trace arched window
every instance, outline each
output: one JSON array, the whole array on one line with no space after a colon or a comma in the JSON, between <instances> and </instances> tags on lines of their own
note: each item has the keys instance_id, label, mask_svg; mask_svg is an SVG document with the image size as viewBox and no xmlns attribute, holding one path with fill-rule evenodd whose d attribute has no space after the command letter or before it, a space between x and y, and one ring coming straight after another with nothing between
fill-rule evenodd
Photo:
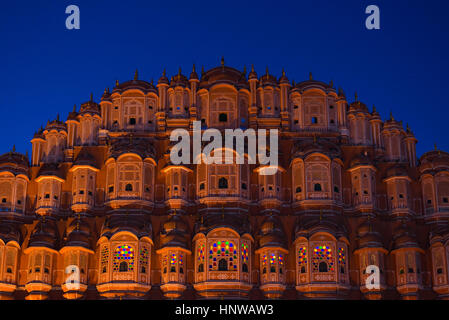
<instances>
[{"instance_id":1,"label":"arched window","mask_svg":"<svg viewBox=\"0 0 449 320\"><path fill-rule=\"evenodd\" d=\"M301 187L298 186L296 189L296 193L301 193L302 191Z\"/></svg>"},{"instance_id":2,"label":"arched window","mask_svg":"<svg viewBox=\"0 0 449 320\"><path fill-rule=\"evenodd\" d=\"M198 272L204 272L204 264L200 263L202 264L199 264L198 268Z\"/></svg>"},{"instance_id":3,"label":"arched window","mask_svg":"<svg viewBox=\"0 0 449 320\"><path fill-rule=\"evenodd\" d=\"M248 272L248 266L245 262L242 266L242 271L246 273Z\"/></svg>"},{"instance_id":4,"label":"arched window","mask_svg":"<svg viewBox=\"0 0 449 320\"><path fill-rule=\"evenodd\" d=\"M227 189L228 187L228 180L225 178L223 177L219 179L219 183L218 185L219 189Z\"/></svg>"},{"instance_id":5,"label":"arched window","mask_svg":"<svg viewBox=\"0 0 449 320\"><path fill-rule=\"evenodd\" d=\"M314 191L319 192L323 191L322 190L321 184L317 183L315 184L314 185Z\"/></svg>"},{"instance_id":6,"label":"arched window","mask_svg":"<svg viewBox=\"0 0 449 320\"><path fill-rule=\"evenodd\" d=\"M228 269L228 264L226 260L227 259L220 259L218 265L218 270L221 271L227 271Z\"/></svg>"},{"instance_id":7,"label":"arched window","mask_svg":"<svg viewBox=\"0 0 449 320\"><path fill-rule=\"evenodd\" d=\"M133 189L132 184L126 184L125 191L133 191Z\"/></svg>"},{"instance_id":8,"label":"arched window","mask_svg":"<svg viewBox=\"0 0 449 320\"><path fill-rule=\"evenodd\" d=\"M302 266L300 270L301 273L306 273L306 271L305 266Z\"/></svg>"},{"instance_id":9,"label":"arched window","mask_svg":"<svg viewBox=\"0 0 449 320\"><path fill-rule=\"evenodd\" d=\"M328 272L328 267L327 263L323 262L320 262L319 267L319 272Z\"/></svg>"},{"instance_id":10,"label":"arched window","mask_svg":"<svg viewBox=\"0 0 449 320\"><path fill-rule=\"evenodd\" d=\"M219 116L219 122L227 122L227 114L225 113L220 113Z\"/></svg>"},{"instance_id":11,"label":"arched window","mask_svg":"<svg viewBox=\"0 0 449 320\"><path fill-rule=\"evenodd\" d=\"M127 272L128 270L128 263L124 261L120 262L119 268L119 272Z\"/></svg>"}]
</instances>

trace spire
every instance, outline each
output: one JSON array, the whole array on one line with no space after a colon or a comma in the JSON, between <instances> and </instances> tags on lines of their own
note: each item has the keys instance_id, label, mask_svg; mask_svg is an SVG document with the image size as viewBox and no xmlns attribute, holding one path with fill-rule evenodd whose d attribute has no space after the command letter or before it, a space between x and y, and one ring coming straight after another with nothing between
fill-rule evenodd
<instances>
[{"instance_id":1,"label":"spire","mask_svg":"<svg viewBox=\"0 0 449 320\"><path fill-rule=\"evenodd\" d=\"M313 77L312 72L309 72L309 80L313 80Z\"/></svg>"},{"instance_id":2,"label":"spire","mask_svg":"<svg viewBox=\"0 0 449 320\"><path fill-rule=\"evenodd\" d=\"M286 76L284 68L282 68L282 76L285 77Z\"/></svg>"},{"instance_id":3,"label":"spire","mask_svg":"<svg viewBox=\"0 0 449 320\"><path fill-rule=\"evenodd\" d=\"M166 70L164 67L163 73L163 77L166 77Z\"/></svg>"},{"instance_id":4,"label":"spire","mask_svg":"<svg viewBox=\"0 0 449 320\"><path fill-rule=\"evenodd\" d=\"M91 93L90 96L90 102L93 102L93 93Z\"/></svg>"},{"instance_id":5,"label":"spire","mask_svg":"<svg viewBox=\"0 0 449 320\"><path fill-rule=\"evenodd\" d=\"M119 85L119 81L117 79L115 83L116 87L120 86Z\"/></svg>"},{"instance_id":6,"label":"spire","mask_svg":"<svg viewBox=\"0 0 449 320\"><path fill-rule=\"evenodd\" d=\"M72 112L76 113L74 112L76 112L76 108L77 108L76 104L74 104Z\"/></svg>"},{"instance_id":7,"label":"spire","mask_svg":"<svg viewBox=\"0 0 449 320\"><path fill-rule=\"evenodd\" d=\"M192 73L195 73L196 71L195 64L193 64L192 69Z\"/></svg>"},{"instance_id":8,"label":"spire","mask_svg":"<svg viewBox=\"0 0 449 320\"><path fill-rule=\"evenodd\" d=\"M358 95L356 91L355 94L355 101L358 102Z\"/></svg>"},{"instance_id":9,"label":"spire","mask_svg":"<svg viewBox=\"0 0 449 320\"><path fill-rule=\"evenodd\" d=\"M59 113L57 113L56 121L57 121L61 120L59 118Z\"/></svg>"},{"instance_id":10,"label":"spire","mask_svg":"<svg viewBox=\"0 0 449 320\"><path fill-rule=\"evenodd\" d=\"M376 113L376 108L374 104L373 105L373 109L372 113Z\"/></svg>"},{"instance_id":11,"label":"spire","mask_svg":"<svg viewBox=\"0 0 449 320\"><path fill-rule=\"evenodd\" d=\"M138 71L136 68L134 76L134 81L138 80Z\"/></svg>"},{"instance_id":12,"label":"spire","mask_svg":"<svg viewBox=\"0 0 449 320\"><path fill-rule=\"evenodd\" d=\"M14 143L13 145L12 150L12 152L16 152L16 148Z\"/></svg>"},{"instance_id":13,"label":"spire","mask_svg":"<svg viewBox=\"0 0 449 320\"><path fill-rule=\"evenodd\" d=\"M254 64L252 64L251 67L251 72L255 72L254 68Z\"/></svg>"},{"instance_id":14,"label":"spire","mask_svg":"<svg viewBox=\"0 0 449 320\"><path fill-rule=\"evenodd\" d=\"M438 150L437 145L438 144L434 143L434 150L437 151Z\"/></svg>"},{"instance_id":15,"label":"spire","mask_svg":"<svg viewBox=\"0 0 449 320\"><path fill-rule=\"evenodd\" d=\"M222 55L221 62L221 66L224 66L225 61L223 56Z\"/></svg>"},{"instance_id":16,"label":"spire","mask_svg":"<svg viewBox=\"0 0 449 320\"><path fill-rule=\"evenodd\" d=\"M268 80L269 74L269 69L267 65L266 70L266 76Z\"/></svg>"},{"instance_id":17,"label":"spire","mask_svg":"<svg viewBox=\"0 0 449 320\"><path fill-rule=\"evenodd\" d=\"M393 116L393 114L391 110L390 113L390 120L393 121L395 120Z\"/></svg>"},{"instance_id":18,"label":"spire","mask_svg":"<svg viewBox=\"0 0 449 320\"><path fill-rule=\"evenodd\" d=\"M245 65L243 68L243 72L242 72L245 76L247 72L246 67Z\"/></svg>"},{"instance_id":19,"label":"spire","mask_svg":"<svg viewBox=\"0 0 449 320\"><path fill-rule=\"evenodd\" d=\"M154 85L154 82L152 78L150 83L152 84L150 85Z\"/></svg>"},{"instance_id":20,"label":"spire","mask_svg":"<svg viewBox=\"0 0 449 320\"><path fill-rule=\"evenodd\" d=\"M179 67L178 71L178 75L181 75L181 67Z\"/></svg>"}]
</instances>

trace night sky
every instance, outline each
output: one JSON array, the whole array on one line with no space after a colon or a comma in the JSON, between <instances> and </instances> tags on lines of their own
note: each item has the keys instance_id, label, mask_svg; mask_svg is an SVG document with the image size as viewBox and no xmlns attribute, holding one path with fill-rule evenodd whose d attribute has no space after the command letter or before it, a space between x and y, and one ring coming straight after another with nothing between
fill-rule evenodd
<instances>
[{"instance_id":1,"label":"night sky","mask_svg":"<svg viewBox=\"0 0 449 320\"><path fill-rule=\"evenodd\" d=\"M114 88L116 78L121 82L132 79L137 67L140 79L157 81L165 67L169 77L177 73L179 66L188 77L194 62L199 72L202 65L207 69L220 65L221 56L225 57L225 64L241 70L254 64L259 76L265 73L266 67L279 78L283 67L289 79L298 82L308 79L309 72L313 72L314 79L326 82L333 80L336 87L342 87L351 103L354 99L354 91L358 92L359 99L371 108L374 104L384 120L392 110L394 118L409 124L419 141L417 148L419 156L432 149L436 143L439 149L449 151L448 127L449 43L449 1L438 0L418 1L403 0L373 1L348 0L284 1L218 1L111 1L57 1L43 0L39 1L3 1L0 6L0 106L2 113L0 121L0 154L9 151L14 143L19 152L31 151L31 140L35 131L59 114L64 121L74 105L88 100L92 91L97 102L106 87ZM370 31L365 28L365 8L371 4L379 5L381 13L381 31ZM67 30L65 8L70 4L78 5L81 13L81 30Z\"/></svg>"}]
</instances>

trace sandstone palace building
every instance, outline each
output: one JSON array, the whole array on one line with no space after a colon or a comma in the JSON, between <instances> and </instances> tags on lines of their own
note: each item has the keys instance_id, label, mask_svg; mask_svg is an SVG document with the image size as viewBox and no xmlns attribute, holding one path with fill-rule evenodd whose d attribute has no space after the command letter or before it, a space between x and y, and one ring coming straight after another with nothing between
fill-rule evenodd
<instances>
[{"instance_id":1,"label":"sandstone palace building","mask_svg":"<svg viewBox=\"0 0 449 320\"><path fill-rule=\"evenodd\" d=\"M297 83L289 80L284 71L279 79L268 72L258 77L253 68L249 73L225 66L223 59L220 65L198 75L194 67L188 78L180 71L169 80L164 71L157 83L140 80L136 71L134 79L105 90L99 101L90 100L73 109L65 120L58 117L34 133L31 158L14 150L0 156L0 299L228 299L317 299L443 299L449 296L449 154L436 148L418 158L415 149L417 141L410 128L390 115L387 120L359 100L349 101L342 90L313 78ZM262 175L263 164L172 164L169 154L174 144L169 138L172 130L180 128L192 130L193 121L201 121L202 129L279 129L279 169L275 175ZM380 286L371 290L366 285L368 265L379 266ZM72 273L71 265L78 268L79 286L73 287Z\"/></svg>"}]
</instances>

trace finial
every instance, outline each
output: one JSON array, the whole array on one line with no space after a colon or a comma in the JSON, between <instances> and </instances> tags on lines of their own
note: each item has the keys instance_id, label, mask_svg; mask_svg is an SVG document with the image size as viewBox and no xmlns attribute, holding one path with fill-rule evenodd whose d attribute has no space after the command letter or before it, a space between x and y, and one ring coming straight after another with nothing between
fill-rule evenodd
<instances>
[{"instance_id":1,"label":"finial","mask_svg":"<svg viewBox=\"0 0 449 320\"><path fill-rule=\"evenodd\" d=\"M285 77L286 76L284 68L282 68L282 76Z\"/></svg>"},{"instance_id":2,"label":"finial","mask_svg":"<svg viewBox=\"0 0 449 320\"><path fill-rule=\"evenodd\" d=\"M358 99L358 95L356 91L355 93L355 100L357 103Z\"/></svg>"},{"instance_id":3,"label":"finial","mask_svg":"<svg viewBox=\"0 0 449 320\"><path fill-rule=\"evenodd\" d=\"M334 86L333 80L331 80L330 83L330 87L333 88Z\"/></svg>"},{"instance_id":4,"label":"finial","mask_svg":"<svg viewBox=\"0 0 449 320\"><path fill-rule=\"evenodd\" d=\"M195 72L196 72L195 64L193 64L192 69L193 74Z\"/></svg>"},{"instance_id":5,"label":"finial","mask_svg":"<svg viewBox=\"0 0 449 320\"><path fill-rule=\"evenodd\" d=\"M15 143L12 148L12 152L16 152L16 150Z\"/></svg>"},{"instance_id":6,"label":"finial","mask_svg":"<svg viewBox=\"0 0 449 320\"><path fill-rule=\"evenodd\" d=\"M269 76L269 69L267 65L266 70L266 75L268 79Z\"/></svg>"},{"instance_id":7,"label":"finial","mask_svg":"<svg viewBox=\"0 0 449 320\"><path fill-rule=\"evenodd\" d=\"M154 81L155 80L151 79L151 85L154 85Z\"/></svg>"},{"instance_id":8,"label":"finial","mask_svg":"<svg viewBox=\"0 0 449 320\"><path fill-rule=\"evenodd\" d=\"M254 64L252 64L251 67L251 72L255 72L254 69Z\"/></svg>"},{"instance_id":9,"label":"finial","mask_svg":"<svg viewBox=\"0 0 449 320\"><path fill-rule=\"evenodd\" d=\"M246 67L245 65L243 68L243 72L242 72L245 76L247 72Z\"/></svg>"},{"instance_id":10,"label":"finial","mask_svg":"<svg viewBox=\"0 0 449 320\"><path fill-rule=\"evenodd\" d=\"M296 84L294 80L292 80L292 86L294 87Z\"/></svg>"},{"instance_id":11,"label":"finial","mask_svg":"<svg viewBox=\"0 0 449 320\"><path fill-rule=\"evenodd\" d=\"M407 132L410 132L410 128L408 123L406 123L406 128Z\"/></svg>"},{"instance_id":12,"label":"finial","mask_svg":"<svg viewBox=\"0 0 449 320\"><path fill-rule=\"evenodd\" d=\"M90 96L90 102L93 102L93 93L91 93Z\"/></svg>"},{"instance_id":13,"label":"finial","mask_svg":"<svg viewBox=\"0 0 449 320\"><path fill-rule=\"evenodd\" d=\"M164 67L163 73L163 77L166 77L166 70Z\"/></svg>"},{"instance_id":14,"label":"finial","mask_svg":"<svg viewBox=\"0 0 449 320\"><path fill-rule=\"evenodd\" d=\"M77 108L76 104L74 104L73 109L72 113L73 111L75 113L76 112L76 108Z\"/></svg>"},{"instance_id":15,"label":"finial","mask_svg":"<svg viewBox=\"0 0 449 320\"><path fill-rule=\"evenodd\" d=\"M59 113L57 113L57 115L56 120L59 121Z\"/></svg>"},{"instance_id":16,"label":"finial","mask_svg":"<svg viewBox=\"0 0 449 320\"><path fill-rule=\"evenodd\" d=\"M393 121L395 120L393 116L393 114L391 110L390 113L390 120Z\"/></svg>"},{"instance_id":17,"label":"finial","mask_svg":"<svg viewBox=\"0 0 449 320\"><path fill-rule=\"evenodd\" d=\"M434 150L437 151L438 150L437 145L438 144L434 143Z\"/></svg>"},{"instance_id":18,"label":"finial","mask_svg":"<svg viewBox=\"0 0 449 320\"><path fill-rule=\"evenodd\" d=\"M181 75L181 67L179 67L178 71L178 75Z\"/></svg>"},{"instance_id":19,"label":"finial","mask_svg":"<svg viewBox=\"0 0 449 320\"><path fill-rule=\"evenodd\" d=\"M117 79L115 83L116 87L120 86L119 85L119 81Z\"/></svg>"},{"instance_id":20,"label":"finial","mask_svg":"<svg viewBox=\"0 0 449 320\"><path fill-rule=\"evenodd\" d=\"M28 160L29 158L29 154L27 149L25 156Z\"/></svg>"},{"instance_id":21,"label":"finial","mask_svg":"<svg viewBox=\"0 0 449 320\"><path fill-rule=\"evenodd\" d=\"M138 71L136 68L134 76L134 81L138 80Z\"/></svg>"},{"instance_id":22,"label":"finial","mask_svg":"<svg viewBox=\"0 0 449 320\"><path fill-rule=\"evenodd\" d=\"M309 72L309 80L313 80L313 77L312 72Z\"/></svg>"},{"instance_id":23,"label":"finial","mask_svg":"<svg viewBox=\"0 0 449 320\"><path fill-rule=\"evenodd\" d=\"M201 68L201 75L203 76L205 74L205 70L203 65Z\"/></svg>"},{"instance_id":24,"label":"finial","mask_svg":"<svg viewBox=\"0 0 449 320\"><path fill-rule=\"evenodd\" d=\"M224 58L222 55L221 61L221 65L224 66L225 60L224 62Z\"/></svg>"},{"instance_id":25,"label":"finial","mask_svg":"<svg viewBox=\"0 0 449 320\"><path fill-rule=\"evenodd\" d=\"M104 93L105 95L107 92L107 88L105 88Z\"/></svg>"},{"instance_id":26,"label":"finial","mask_svg":"<svg viewBox=\"0 0 449 320\"><path fill-rule=\"evenodd\" d=\"M374 104L373 105L373 113L377 112L376 111L376 108Z\"/></svg>"}]
</instances>

